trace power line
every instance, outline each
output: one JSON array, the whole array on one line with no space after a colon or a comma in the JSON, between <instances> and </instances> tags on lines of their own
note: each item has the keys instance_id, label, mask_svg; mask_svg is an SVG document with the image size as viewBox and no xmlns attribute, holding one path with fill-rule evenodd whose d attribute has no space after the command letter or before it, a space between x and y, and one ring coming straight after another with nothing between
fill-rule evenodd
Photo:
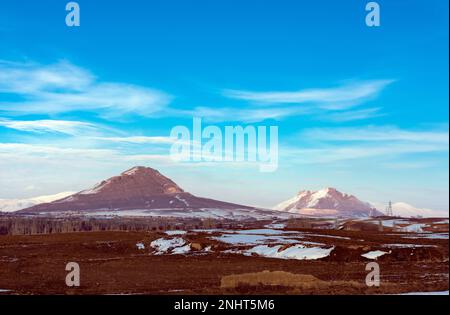
<instances>
[{"instance_id":1,"label":"power line","mask_svg":"<svg viewBox=\"0 0 450 315\"><path fill-rule=\"evenodd\" d=\"M393 215L392 203L393 202L389 201L388 206L386 208L386 215L392 217Z\"/></svg>"}]
</instances>

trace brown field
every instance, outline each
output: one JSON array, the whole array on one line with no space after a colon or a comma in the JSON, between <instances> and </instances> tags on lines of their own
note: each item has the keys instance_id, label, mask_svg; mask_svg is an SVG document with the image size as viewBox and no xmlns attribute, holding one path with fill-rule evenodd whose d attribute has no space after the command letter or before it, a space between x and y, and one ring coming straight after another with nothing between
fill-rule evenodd
<instances>
[{"instance_id":1,"label":"brown field","mask_svg":"<svg viewBox=\"0 0 450 315\"><path fill-rule=\"evenodd\" d=\"M141 251L136 248L136 242L148 243L152 240L165 236L160 232L124 232L102 231L23 236L0 236L0 290L10 290L1 294L275 294L376 294L421 291L439 291L448 290L448 240L422 239L406 240L410 243L434 245L434 247L423 247L411 249L400 249L379 259L381 274L381 287L365 287L367 260L360 256L361 250L373 249L377 243L399 243L398 235L384 235L350 231L321 231L321 233L332 233L366 239L363 245L355 245L347 239L323 238L319 241L332 240L336 248L331 256L320 260L304 260L278 259L228 254L219 251L200 255L153 255L147 250ZM65 285L66 263L74 261L81 266L81 287L70 288ZM191 236L191 242L205 243L206 235ZM284 279L270 273L261 276L263 271L282 272ZM259 273L254 276L241 276L249 273ZM221 245L209 240L216 247Z\"/></svg>"}]
</instances>

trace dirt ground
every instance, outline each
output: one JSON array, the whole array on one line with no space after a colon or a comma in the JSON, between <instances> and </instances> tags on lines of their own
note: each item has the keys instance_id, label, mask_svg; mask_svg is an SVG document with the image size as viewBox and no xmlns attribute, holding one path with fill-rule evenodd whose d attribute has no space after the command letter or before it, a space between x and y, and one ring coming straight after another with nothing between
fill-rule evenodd
<instances>
[{"instance_id":1,"label":"dirt ground","mask_svg":"<svg viewBox=\"0 0 450 315\"><path fill-rule=\"evenodd\" d=\"M413 259L411 254L407 254L379 259L381 274L381 287L365 287L366 268L367 261L355 254L350 255L348 251L352 245L345 245L346 240L336 246L335 254L325 259L307 261L276 259L219 253L210 253L206 255L154 255L136 248L137 241L147 243L161 236L160 232L84 232L46 235L22 236L0 236L0 288L1 294L257 294L367 294L396 293L418 291L437 291L448 290L448 240L419 240L427 243L434 242L436 247L415 249L424 252ZM322 281L337 284L307 288L262 285L250 286L243 285L235 288L221 288L221 277L252 272L266 271L281 271L303 275L311 275ZM76 288L68 288L65 283L66 272L65 267L68 262L76 262L80 265L81 275L81 286Z\"/></svg>"}]
</instances>

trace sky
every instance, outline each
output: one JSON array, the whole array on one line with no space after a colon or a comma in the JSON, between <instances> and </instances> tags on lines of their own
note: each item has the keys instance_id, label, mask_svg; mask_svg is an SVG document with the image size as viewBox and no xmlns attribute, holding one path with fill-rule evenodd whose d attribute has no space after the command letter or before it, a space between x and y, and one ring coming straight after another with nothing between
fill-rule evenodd
<instances>
[{"instance_id":1,"label":"sky","mask_svg":"<svg viewBox=\"0 0 450 315\"><path fill-rule=\"evenodd\" d=\"M380 1L380 27L368 27L365 22L367 1L208 0L96 1L79 0L80 27L68 27L65 22L67 1L57 0L24 1L0 1L0 198L24 198L85 189L138 164L156 168L192 194L245 204L271 207L301 191L333 187L366 201L385 204L390 200L448 213L449 209L448 0ZM216 126L222 130L227 126L278 126L278 168L272 172L262 172L257 164L248 162L199 162L175 161L170 158L171 130L176 126L192 127L193 116L201 118L204 126Z\"/></svg>"}]
</instances>

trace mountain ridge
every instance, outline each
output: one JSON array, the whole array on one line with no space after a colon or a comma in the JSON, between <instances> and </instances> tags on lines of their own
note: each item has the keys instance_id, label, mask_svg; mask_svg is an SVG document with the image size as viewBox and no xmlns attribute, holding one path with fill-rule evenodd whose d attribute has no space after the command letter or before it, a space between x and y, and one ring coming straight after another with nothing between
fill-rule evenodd
<instances>
[{"instance_id":1,"label":"mountain ridge","mask_svg":"<svg viewBox=\"0 0 450 315\"><path fill-rule=\"evenodd\" d=\"M160 173L160 172L152 168L140 166L136 166L118 175L104 180L90 188L58 200L48 203L44 203L17 211L21 213L80 211L119 210L142 209L191 209L208 208L231 209L237 208L244 209L254 209L252 207L195 196L185 191L174 182Z\"/></svg>"}]
</instances>

